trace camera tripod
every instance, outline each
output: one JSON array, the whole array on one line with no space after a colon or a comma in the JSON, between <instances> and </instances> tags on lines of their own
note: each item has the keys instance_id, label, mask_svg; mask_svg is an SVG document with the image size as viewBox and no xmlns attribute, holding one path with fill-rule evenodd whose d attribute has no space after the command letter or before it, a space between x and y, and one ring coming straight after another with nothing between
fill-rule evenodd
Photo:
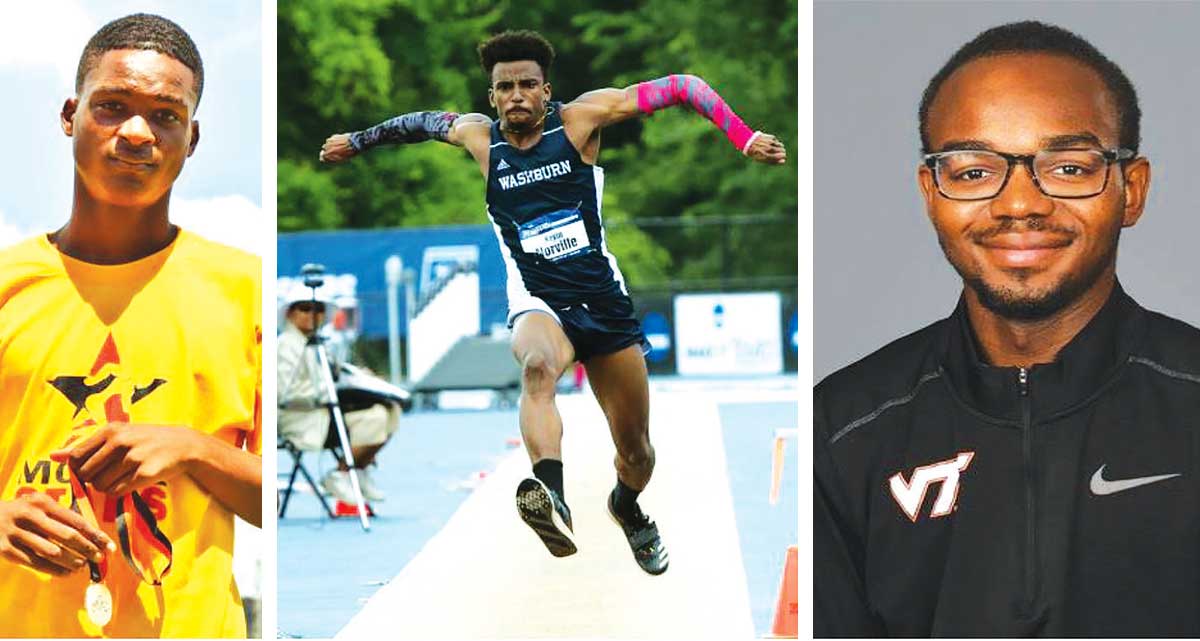
<instances>
[{"instance_id":1,"label":"camera tripod","mask_svg":"<svg viewBox=\"0 0 1200 641\"><path fill-rule=\"evenodd\" d=\"M340 406L327 349L323 339L314 323L313 334L309 336L306 348L314 351L316 359L320 404L328 410L336 431L344 460L349 470L349 477L356 503L361 524L364 531L370 531L370 526L367 509L354 461L353 454L342 410ZM315 318L315 310L318 303L317 291L324 283L324 266L316 264L306 264L302 268L304 286L310 289Z\"/></svg>"}]
</instances>

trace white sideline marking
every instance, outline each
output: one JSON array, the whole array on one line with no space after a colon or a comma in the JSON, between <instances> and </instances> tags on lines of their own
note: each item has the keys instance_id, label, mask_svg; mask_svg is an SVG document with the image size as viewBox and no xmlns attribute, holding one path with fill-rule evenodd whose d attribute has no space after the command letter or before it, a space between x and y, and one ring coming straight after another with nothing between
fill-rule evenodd
<instances>
[{"instance_id":1,"label":"white sideline marking","mask_svg":"<svg viewBox=\"0 0 1200 641\"><path fill-rule=\"evenodd\" d=\"M747 377L739 379L701 378L682 379L670 378L651 381L652 394L688 394L700 397L717 404L762 403L784 402L789 403L798 403L801 396L796 376L779 375L775 376Z\"/></svg>"},{"instance_id":2,"label":"white sideline marking","mask_svg":"<svg viewBox=\"0 0 1200 641\"><path fill-rule=\"evenodd\" d=\"M530 463L523 448L509 454L420 552L396 577L371 597L363 609L336 635L341 638L522 638L567 637L729 639L754 637L749 599L726 470L725 453L715 404L691 394L657 394L652 397L651 438L658 454L655 475L640 503L658 524L670 554L670 569L656 578L638 569L623 535L606 514L605 499L614 482L613 447L604 418L590 394L559 397L559 408L564 420L565 491L572 513L579 553L556 560L516 514L513 497L518 480L530 474Z\"/></svg>"}]
</instances>

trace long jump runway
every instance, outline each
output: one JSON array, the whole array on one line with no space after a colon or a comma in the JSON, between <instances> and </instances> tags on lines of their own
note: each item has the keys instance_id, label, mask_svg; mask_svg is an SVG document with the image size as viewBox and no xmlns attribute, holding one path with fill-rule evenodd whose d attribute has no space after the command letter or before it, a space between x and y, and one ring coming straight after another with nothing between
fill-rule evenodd
<instances>
[{"instance_id":1,"label":"long jump runway","mask_svg":"<svg viewBox=\"0 0 1200 641\"><path fill-rule=\"evenodd\" d=\"M653 394L650 434L658 459L653 480L638 502L657 524L670 554L670 569L657 578L641 572L619 527L610 520L604 502L615 481L612 442L602 413L590 393L557 398L565 426L563 445L566 499L571 508L578 553L556 560L516 514L513 497L519 480L530 474L530 463L524 449L513 450L406 567L375 594L337 636L341 638L515 638L561 637L750 639L754 634L716 404L710 401L698 402L695 394Z\"/></svg>"}]
</instances>

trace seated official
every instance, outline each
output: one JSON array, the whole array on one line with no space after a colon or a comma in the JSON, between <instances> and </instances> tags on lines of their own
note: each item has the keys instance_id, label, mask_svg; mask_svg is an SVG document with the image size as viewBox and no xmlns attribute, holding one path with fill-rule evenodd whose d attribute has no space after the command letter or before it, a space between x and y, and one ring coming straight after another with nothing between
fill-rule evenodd
<instances>
[{"instance_id":1,"label":"seated official","mask_svg":"<svg viewBox=\"0 0 1200 641\"><path fill-rule=\"evenodd\" d=\"M286 302L283 330L277 341L277 369L279 405L279 434L301 450L318 450L338 444L338 439L329 410L322 406L323 398L322 387L315 350L307 347L309 339L325 322L326 312L334 306L330 300L309 300L299 292ZM383 501L385 496L368 471L376 456L398 427L401 410L398 404L381 402L362 409L343 410L354 462L364 497L367 501ZM355 502L349 475L349 466L341 459L337 467L322 479L321 485L331 496L348 503ZM330 365L336 377L338 365L330 349Z\"/></svg>"}]
</instances>

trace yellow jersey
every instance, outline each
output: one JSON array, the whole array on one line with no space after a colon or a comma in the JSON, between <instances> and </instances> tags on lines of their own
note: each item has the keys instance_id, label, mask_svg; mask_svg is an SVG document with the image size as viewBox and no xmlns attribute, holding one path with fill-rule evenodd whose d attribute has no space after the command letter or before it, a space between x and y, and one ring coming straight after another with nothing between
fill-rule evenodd
<instances>
[{"instance_id":1,"label":"yellow jersey","mask_svg":"<svg viewBox=\"0 0 1200 641\"><path fill-rule=\"evenodd\" d=\"M170 246L146 258L122 265L96 265L69 258L42 235L0 251L0 500L9 501L29 492L43 492L69 508L71 493L67 465L51 461L49 454L106 422L121 422L186 426L261 455L261 267L259 258L180 230ZM87 568L59 578L0 558L0 636L72 637L245 637L245 620L232 569L234 516L185 474L139 491L173 550L172 568L157 587L138 579L119 550L107 555L105 584L113 596L112 620L101 629L90 621L83 606L89 575ZM116 543L116 498L93 491L92 505L100 525Z\"/></svg>"}]
</instances>

